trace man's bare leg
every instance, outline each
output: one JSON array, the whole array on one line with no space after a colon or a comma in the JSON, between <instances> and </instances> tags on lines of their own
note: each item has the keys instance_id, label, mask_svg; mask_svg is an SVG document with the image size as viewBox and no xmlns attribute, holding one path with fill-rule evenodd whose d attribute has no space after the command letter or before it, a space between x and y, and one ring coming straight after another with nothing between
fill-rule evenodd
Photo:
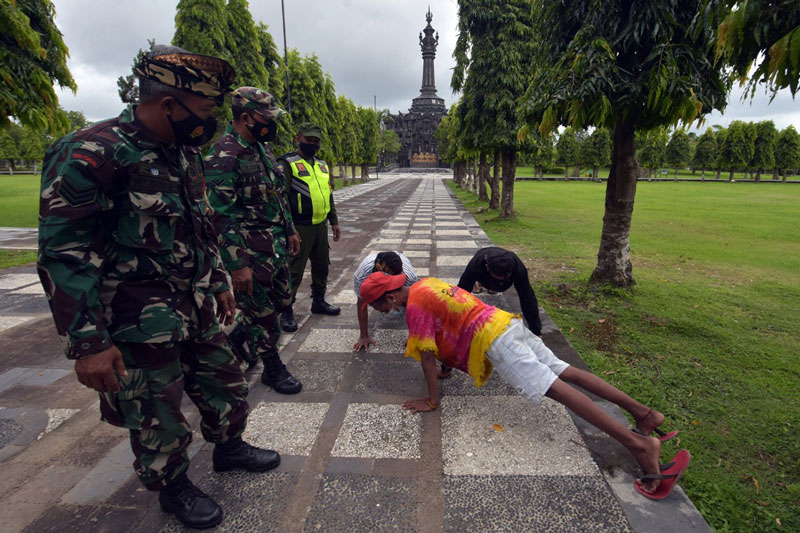
<instances>
[{"instance_id":1,"label":"man's bare leg","mask_svg":"<svg viewBox=\"0 0 800 533\"><path fill-rule=\"evenodd\" d=\"M558 377L562 380L577 385L590 392L613 403L629 412L635 419L637 428L643 435L648 435L656 428L663 424L665 418L663 414L642 404L599 377L589 372L570 366Z\"/></svg>"},{"instance_id":2,"label":"man's bare leg","mask_svg":"<svg viewBox=\"0 0 800 533\"><path fill-rule=\"evenodd\" d=\"M661 443L658 439L639 435L631 431L619 423L599 407L587 396L560 379L556 380L545 395L550 398L563 404L579 416L606 433L619 442L629 450L646 474L660 474L659 459ZM653 480L641 483L646 492L654 492L660 482L659 480Z\"/></svg>"}]
</instances>

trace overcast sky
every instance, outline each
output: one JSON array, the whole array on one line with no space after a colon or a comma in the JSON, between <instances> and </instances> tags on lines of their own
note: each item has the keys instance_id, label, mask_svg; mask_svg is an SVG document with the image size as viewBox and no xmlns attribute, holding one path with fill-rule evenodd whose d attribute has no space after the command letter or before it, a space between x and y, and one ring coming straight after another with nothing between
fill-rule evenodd
<instances>
[{"instance_id":1,"label":"overcast sky","mask_svg":"<svg viewBox=\"0 0 800 533\"><path fill-rule=\"evenodd\" d=\"M316 53L324 70L332 76L338 94L344 94L359 105L371 107L376 96L378 108L406 112L421 86L422 62L418 36L426 24L425 14L429 5L433 16L432 26L439 32L439 45L435 62L436 88L448 107L454 100L449 84L453 65L452 52L455 44L457 7L456 0L285 0L287 44L305 54ZM56 22L70 51L69 67L78 85L77 95L61 90L60 101L65 109L83 111L90 120L99 120L117 115L122 106L117 93L116 79L131 72L131 61L140 48L147 48L147 39L154 38L157 43L169 44L174 33L175 0L53 0L56 10ZM707 117L706 127L715 124L725 125L735 119L748 121L773 120L780 130L791 124L800 129L800 107L787 91L782 91L770 105L768 96L760 94L751 102L739 101L740 90L735 88L724 116L716 112ZM266 23L283 54L281 0L250 0L254 20Z\"/></svg>"}]
</instances>

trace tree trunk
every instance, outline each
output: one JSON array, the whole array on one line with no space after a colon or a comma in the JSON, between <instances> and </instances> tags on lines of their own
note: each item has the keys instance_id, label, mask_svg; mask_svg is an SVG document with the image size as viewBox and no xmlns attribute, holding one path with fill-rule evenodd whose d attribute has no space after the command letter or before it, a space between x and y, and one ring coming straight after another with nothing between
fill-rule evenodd
<instances>
[{"instance_id":1,"label":"tree trunk","mask_svg":"<svg viewBox=\"0 0 800 533\"><path fill-rule=\"evenodd\" d=\"M787 169L783 169L782 176L782 182L786 182L787 178L788 171Z\"/></svg>"},{"instance_id":2,"label":"tree trunk","mask_svg":"<svg viewBox=\"0 0 800 533\"><path fill-rule=\"evenodd\" d=\"M632 266L630 258L630 229L636 189L636 177L638 173L633 125L629 122L620 120L615 127L612 150L612 159L605 197L605 212L597 265L590 278L590 283L608 283L628 289L635 284L632 274Z\"/></svg>"},{"instance_id":3,"label":"tree trunk","mask_svg":"<svg viewBox=\"0 0 800 533\"><path fill-rule=\"evenodd\" d=\"M733 181L734 175L734 169L731 169L729 175L729 181Z\"/></svg>"},{"instance_id":4,"label":"tree trunk","mask_svg":"<svg viewBox=\"0 0 800 533\"><path fill-rule=\"evenodd\" d=\"M569 181L569 167L567 164L565 167L565 181Z\"/></svg>"},{"instance_id":5,"label":"tree trunk","mask_svg":"<svg viewBox=\"0 0 800 533\"><path fill-rule=\"evenodd\" d=\"M756 182L760 182L761 180L761 169L758 169L755 174L755 180Z\"/></svg>"},{"instance_id":6,"label":"tree trunk","mask_svg":"<svg viewBox=\"0 0 800 533\"><path fill-rule=\"evenodd\" d=\"M704 167L701 171L701 181L705 181L705 170Z\"/></svg>"},{"instance_id":7,"label":"tree trunk","mask_svg":"<svg viewBox=\"0 0 800 533\"><path fill-rule=\"evenodd\" d=\"M351 174L352 182L355 183L356 177L356 171L357 165L353 163L351 163Z\"/></svg>"},{"instance_id":8,"label":"tree trunk","mask_svg":"<svg viewBox=\"0 0 800 533\"><path fill-rule=\"evenodd\" d=\"M500 190L499 186L500 180L500 172L501 154L500 149L495 149L493 165L493 172L491 182L491 193L489 207L491 209L498 209L500 202Z\"/></svg>"},{"instance_id":9,"label":"tree trunk","mask_svg":"<svg viewBox=\"0 0 800 533\"><path fill-rule=\"evenodd\" d=\"M368 169L368 165L364 162L361 166L361 178L364 182L365 181L369 178Z\"/></svg>"},{"instance_id":10,"label":"tree trunk","mask_svg":"<svg viewBox=\"0 0 800 533\"><path fill-rule=\"evenodd\" d=\"M596 182L599 181L598 175L599 169L599 167L597 166L593 166L592 169L592 181Z\"/></svg>"},{"instance_id":11,"label":"tree trunk","mask_svg":"<svg viewBox=\"0 0 800 533\"><path fill-rule=\"evenodd\" d=\"M678 181L678 169L676 166L674 176L674 181Z\"/></svg>"},{"instance_id":12,"label":"tree trunk","mask_svg":"<svg viewBox=\"0 0 800 533\"><path fill-rule=\"evenodd\" d=\"M485 151L481 151L480 155L479 168L478 191L480 201L489 201L489 196L487 190L487 182L489 178L489 167L487 159L487 154Z\"/></svg>"},{"instance_id":13,"label":"tree trunk","mask_svg":"<svg viewBox=\"0 0 800 533\"><path fill-rule=\"evenodd\" d=\"M716 177L715 179L719 180L721 175L721 169L718 168L716 172Z\"/></svg>"},{"instance_id":14,"label":"tree trunk","mask_svg":"<svg viewBox=\"0 0 800 533\"><path fill-rule=\"evenodd\" d=\"M779 172L777 168L777 167L773 169L773 180L778 180L779 178Z\"/></svg>"},{"instance_id":15,"label":"tree trunk","mask_svg":"<svg viewBox=\"0 0 800 533\"><path fill-rule=\"evenodd\" d=\"M514 187L516 163L516 148L501 148L502 160L502 174L503 184L500 214L500 218L511 218L514 214Z\"/></svg>"},{"instance_id":16,"label":"tree trunk","mask_svg":"<svg viewBox=\"0 0 800 533\"><path fill-rule=\"evenodd\" d=\"M346 179L346 168L344 164L345 163L340 162L338 165L339 169L339 174L342 179L343 183L343 185Z\"/></svg>"}]
</instances>

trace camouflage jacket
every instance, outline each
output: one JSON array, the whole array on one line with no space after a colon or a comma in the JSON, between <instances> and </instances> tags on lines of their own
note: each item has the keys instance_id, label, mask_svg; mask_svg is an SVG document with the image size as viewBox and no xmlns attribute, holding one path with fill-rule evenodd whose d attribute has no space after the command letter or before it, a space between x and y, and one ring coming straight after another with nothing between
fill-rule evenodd
<instances>
[{"instance_id":1,"label":"camouflage jacket","mask_svg":"<svg viewBox=\"0 0 800 533\"><path fill-rule=\"evenodd\" d=\"M135 117L131 106L117 118L104 121L72 133L54 143L44 158L40 199L39 254L37 266L59 333L68 337L67 357L78 358L98 353L115 342L176 342L200 336L211 340L221 331L214 313L214 294L230 289L230 280L221 263L204 188L203 161L196 148L168 146L159 143Z\"/></svg>"},{"instance_id":2,"label":"camouflage jacket","mask_svg":"<svg viewBox=\"0 0 800 533\"><path fill-rule=\"evenodd\" d=\"M214 211L213 217L219 236L219 249L228 270L235 270L249 265L253 255L274 253L273 238L284 238L295 233L291 212L286 203L284 177L276 168L272 154L260 143L249 144L229 123L223 136L219 138L206 158L206 175L210 202Z\"/></svg>"}]
</instances>

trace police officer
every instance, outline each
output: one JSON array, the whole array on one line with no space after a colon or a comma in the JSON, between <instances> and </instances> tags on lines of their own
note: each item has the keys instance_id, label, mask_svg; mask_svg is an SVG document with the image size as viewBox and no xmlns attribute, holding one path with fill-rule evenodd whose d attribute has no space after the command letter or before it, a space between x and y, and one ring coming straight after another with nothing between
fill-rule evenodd
<instances>
[{"instance_id":1,"label":"police officer","mask_svg":"<svg viewBox=\"0 0 800 533\"><path fill-rule=\"evenodd\" d=\"M234 346L239 335L248 341L250 355L263 359L262 382L283 394L299 393L303 385L287 371L278 354L277 343L280 333L277 312L291 306L291 292L287 254L296 255L301 246L292 221L291 211L286 203L284 177L276 169L263 144L274 140L277 132L277 119L286 112L276 106L272 94L254 87L241 87L233 91L231 101L234 118L206 158L206 174L210 202L214 212L215 224L220 235L220 252L226 267L231 273L237 304L240 310L237 327L229 338Z\"/></svg>"},{"instance_id":2,"label":"police officer","mask_svg":"<svg viewBox=\"0 0 800 533\"><path fill-rule=\"evenodd\" d=\"M334 242L340 239L340 231L331 188L329 171L326 162L314 156L321 146L321 128L311 123L303 123L298 126L298 132L295 138L297 151L285 154L278 158L278 163L287 179L291 176L291 184L288 191L288 196L294 222L301 239L300 253L290 259L290 269L292 284L292 303L294 303L298 287L301 282L307 261L311 259L311 273L312 313L331 315L337 315L341 312L338 307L331 305L325 301L329 263L329 252L327 223L330 222ZM281 314L281 328L287 331L296 331L297 325L291 306Z\"/></svg>"},{"instance_id":3,"label":"police officer","mask_svg":"<svg viewBox=\"0 0 800 533\"><path fill-rule=\"evenodd\" d=\"M101 419L129 430L136 474L148 490L159 491L160 507L190 527L210 527L222 521L222 509L187 478L188 448L193 434L180 408L184 390L199 408L203 438L214 443L213 466L217 472L236 468L263 472L279 465L278 453L253 447L241 439L248 413L247 386L239 361L228 348L219 321L232 322L235 305L229 286L230 280L221 263L204 188L203 162L197 147L209 141L217 128L212 109L221 103L235 75L229 64L217 58L192 54L178 47L157 46L135 67L139 78L140 104L125 109L120 116L77 131L57 141L45 156L40 201L39 256L37 265L59 334L67 336L67 357L74 360L78 381L100 393Z\"/></svg>"}]
</instances>

